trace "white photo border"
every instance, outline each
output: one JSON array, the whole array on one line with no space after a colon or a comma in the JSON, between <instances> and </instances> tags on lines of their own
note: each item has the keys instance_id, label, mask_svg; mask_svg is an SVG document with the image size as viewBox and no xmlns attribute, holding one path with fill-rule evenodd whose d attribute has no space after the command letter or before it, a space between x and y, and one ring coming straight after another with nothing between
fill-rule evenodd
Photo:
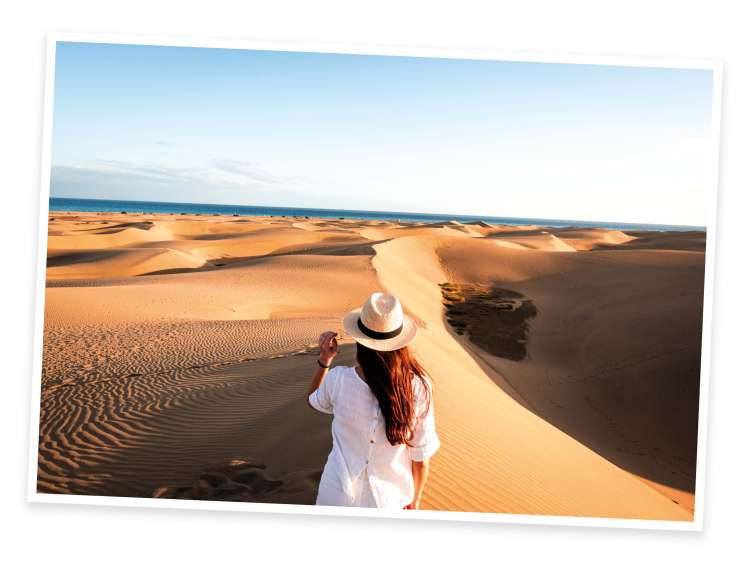
<instances>
[{"instance_id":1,"label":"white photo border","mask_svg":"<svg viewBox=\"0 0 750 563\"><path fill-rule=\"evenodd\" d=\"M512 52L480 49L456 49L282 41L267 41L96 33L50 32L47 36L44 90L42 145L33 348L27 489L26 502L80 505L94 505L287 514L301 514L455 521L692 531L702 531L704 525L707 426L711 349L718 198L720 131L723 76L723 62L711 59L683 59ZM713 72L710 166L705 204L707 241L706 247L695 499L694 520L689 522L655 520L442 511L391 511L307 505L75 495L38 493L37 480L46 272L47 236L49 206L56 47L58 42L69 42L273 51L397 56L429 58L463 59L681 69L709 70Z\"/></svg>"}]
</instances>

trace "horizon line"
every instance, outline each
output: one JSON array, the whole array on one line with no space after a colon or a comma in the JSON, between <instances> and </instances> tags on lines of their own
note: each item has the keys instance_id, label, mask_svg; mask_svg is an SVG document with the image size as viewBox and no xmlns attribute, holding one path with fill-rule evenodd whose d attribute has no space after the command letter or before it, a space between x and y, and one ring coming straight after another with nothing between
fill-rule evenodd
<instances>
[{"instance_id":1,"label":"horizon line","mask_svg":"<svg viewBox=\"0 0 750 563\"><path fill-rule=\"evenodd\" d=\"M536 220L545 221L568 222L601 224L605 226L616 225L651 226L693 228L707 230L707 225L696 225L661 223L592 220L582 219L502 216L455 213L451 214L430 212L417 212L374 210L335 208L300 207L272 205L260 205L232 203L226 204L220 203L187 202L155 200L138 200L54 196L50 195L48 199L69 200L78 200L96 202L106 201L111 202L140 203L190 205L221 207L260 208L336 212L351 212L368 214L420 215L444 218L461 217L480 220L489 219L524 221L532 221Z\"/></svg>"}]
</instances>

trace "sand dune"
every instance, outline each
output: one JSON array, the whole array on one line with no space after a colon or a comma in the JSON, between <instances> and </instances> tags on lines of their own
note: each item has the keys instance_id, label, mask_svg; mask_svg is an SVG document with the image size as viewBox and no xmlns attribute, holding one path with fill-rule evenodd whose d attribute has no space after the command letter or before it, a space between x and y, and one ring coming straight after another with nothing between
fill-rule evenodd
<instances>
[{"instance_id":1,"label":"sand dune","mask_svg":"<svg viewBox=\"0 0 750 563\"><path fill-rule=\"evenodd\" d=\"M238 494L244 501L313 503L320 474L331 441L328 421L304 406L299 399L307 385L300 376L314 363L314 355L289 356L282 362L272 359L249 360L224 366L218 364L110 379L93 384L73 384L49 390L43 397L38 482L40 492L134 496L180 497L180 487L192 489L188 497L229 499ZM217 481L222 473L229 477L223 488ZM305 428L304 439L299 438L299 428ZM244 462L262 467L240 467Z\"/></svg>"},{"instance_id":2,"label":"sand dune","mask_svg":"<svg viewBox=\"0 0 750 563\"><path fill-rule=\"evenodd\" d=\"M705 253L706 241L705 233L701 232L683 232L663 233L641 232L630 232L629 235L634 238L622 247L628 249L640 248L638 249L665 250L690 251Z\"/></svg>"},{"instance_id":3,"label":"sand dune","mask_svg":"<svg viewBox=\"0 0 750 563\"><path fill-rule=\"evenodd\" d=\"M545 270L522 271L522 253L518 253L515 268L481 269L467 276L466 261L496 260L496 251L491 254L477 244L471 251L468 241L458 248L445 248L439 253L453 281L495 284L521 292L532 299L542 313L533 320L528 358L521 363L495 357L460 339L477 356L484 369L523 398L524 405L609 460L639 476L671 487L676 491L692 491L694 487L702 299L704 257L701 253L669 251L657 254L647 251L558 254ZM691 495L674 494L670 497L689 507L693 505Z\"/></svg>"},{"instance_id":4,"label":"sand dune","mask_svg":"<svg viewBox=\"0 0 750 563\"><path fill-rule=\"evenodd\" d=\"M423 226L430 229L448 229L474 236L481 236L478 230L472 225L468 223L463 223L453 220L450 221L430 223Z\"/></svg>"},{"instance_id":5,"label":"sand dune","mask_svg":"<svg viewBox=\"0 0 750 563\"><path fill-rule=\"evenodd\" d=\"M554 235L544 231L528 233L523 232L519 233L500 233L492 235L497 245L512 248L520 248L553 252L575 252L576 248L568 244L563 240Z\"/></svg>"},{"instance_id":6,"label":"sand dune","mask_svg":"<svg viewBox=\"0 0 750 563\"><path fill-rule=\"evenodd\" d=\"M449 333L445 326L438 284L447 280L431 247L434 241L399 239L379 246L375 262L379 277L385 287L399 295L425 326L414 348L436 381L436 400L447 439L442 452L435 460L435 482L426 494L426 502L437 509L466 510L469 505L480 511L527 513L532 504L536 513L650 518L689 519L690 513L542 420L513 400L488 378L478 363ZM502 486L487 489L470 484L496 481L498 475L502 475ZM420 266L417 271L412 266L416 261ZM467 464L466 460L482 460Z\"/></svg>"},{"instance_id":7,"label":"sand dune","mask_svg":"<svg viewBox=\"0 0 750 563\"><path fill-rule=\"evenodd\" d=\"M55 253L48 261L47 279L51 280L62 279L88 279L107 278L115 275L119 277L135 276L156 271L175 269L188 269L199 268L207 262L191 252L184 252L176 249L161 247L155 248L132 248L96 251L92 250L80 250L67 253Z\"/></svg>"},{"instance_id":8,"label":"sand dune","mask_svg":"<svg viewBox=\"0 0 750 563\"><path fill-rule=\"evenodd\" d=\"M56 222L57 235L50 237L47 280L112 278L226 265L227 261L274 254L327 251L337 248L344 250L358 244L366 245L369 240L343 229L300 229L285 222L276 222L275 226L268 221L259 220L223 225L214 220L207 221L178 219L170 221L143 221L140 227L118 228L118 223L109 223L105 230L82 228L79 220L63 231Z\"/></svg>"},{"instance_id":9,"label":"sand dune","mask_svg":"<svg viewBox=\"0 0 750 563\"><path fill-rule=\"evenodd\" d=\"M571 228L557 230L557 237L577 250L590 250L598 247L618 245L634 240L636 238L626 234L621 231L598 228Z\"/></svg>"},{"instance_id":10,"label":"sand dune","mask_svg":"<svg viewBox=\"0 0 750 563\"><path fill-rule=\"evenodd\" d=\"M105 249L130 245L150 241L160 241L172 239L171 232L167 229L149 222L144 222L131 226L126 223L115 228L98 228L82 230L74 229L67 231L57 231L61 234L48 237L48 249L53 250L68 249L72 250L89 249Z\"/></svg>"},{"instance_id":11,"label":"sand dune","mask_svg":"<svg viewBox=\"0 0 750 563\"><path fill-rule=\"evenodd\" d=\"M557 229L449 222L439 224L337 219L96 214L51 214L48 257L38 489L42 492L311 503L330 444L330 419L303 406L304 391L315 363L312 348L321 330L340 330L340 317L378 288L396 293L423 329L413 348L436 382L437 419L443 443L423 500L427 509L690 520L694 471L694 454L703 258L702 233L631 233L600 229ZM472 322L451 320L443 303L446 281L455 293L512 290L532 302L538 313L529 320L522 361L500 357L472 339ZM345 342L339 363L353 362L352 345ZM476 304L477 315L498 314L486 301ZM469 302L461 314L475 314Z\"/></svg>"}]
</instances>

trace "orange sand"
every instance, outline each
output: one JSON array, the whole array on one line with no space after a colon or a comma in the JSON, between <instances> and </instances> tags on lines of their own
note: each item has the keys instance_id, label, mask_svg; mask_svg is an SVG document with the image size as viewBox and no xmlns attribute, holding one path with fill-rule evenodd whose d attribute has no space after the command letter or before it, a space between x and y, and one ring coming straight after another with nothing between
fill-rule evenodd
<instances>
[{"instance_id":1,"label":"orange sand","mask_svg":"<svg viewBox=\"0 0 750 563\"><path fill-rule=\"evenodd\" d=\"M413 348L435 382L438 423L443 446L435 458L424 501L425 509L680 520L692 520L697 414L697 392L705 235L701 233L626 233L602 229L557 229L448 222L435 225L376 221L77 213L52 213L49 234L38 490L53 493L178 497L311 503L330 444L330 419L306 408L303 396L314 365L314 344L323 329L341 330L340 317L377 289L394 292L422 326ZM532 298L540 313L531 321L526 360L516 361L495 357L456 333L446 321L439 284L445 281L506 287ZM339 363L353 363L352 341L345 339Z\"/></svg>"}]
</instances>

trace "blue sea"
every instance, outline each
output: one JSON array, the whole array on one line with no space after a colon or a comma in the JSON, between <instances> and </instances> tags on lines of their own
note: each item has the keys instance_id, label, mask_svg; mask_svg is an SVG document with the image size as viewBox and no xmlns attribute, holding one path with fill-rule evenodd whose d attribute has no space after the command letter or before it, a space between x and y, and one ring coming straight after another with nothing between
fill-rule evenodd
<instances>
[{"instance_id":1,"label":"blue sea","mask_svg":"<svg viewBox=\"0 0 750 563\"><path fill-rule=\"evenodd\" d=\"M550 227L601 227L622 230L680 231L705 231L705 227L678 225L665 225L630 223L621 223L510 217L475 215L411 213L376 211L256 206L200 204L192 203L162 202L64 198L51 197L49 209L55 211L126 213L195 214L208 215L271 216L330 218L401 221L438 222L453 220L461 222L483 221L494 224L517 225L534 225Z\"/></svg>"}]
</instances>

